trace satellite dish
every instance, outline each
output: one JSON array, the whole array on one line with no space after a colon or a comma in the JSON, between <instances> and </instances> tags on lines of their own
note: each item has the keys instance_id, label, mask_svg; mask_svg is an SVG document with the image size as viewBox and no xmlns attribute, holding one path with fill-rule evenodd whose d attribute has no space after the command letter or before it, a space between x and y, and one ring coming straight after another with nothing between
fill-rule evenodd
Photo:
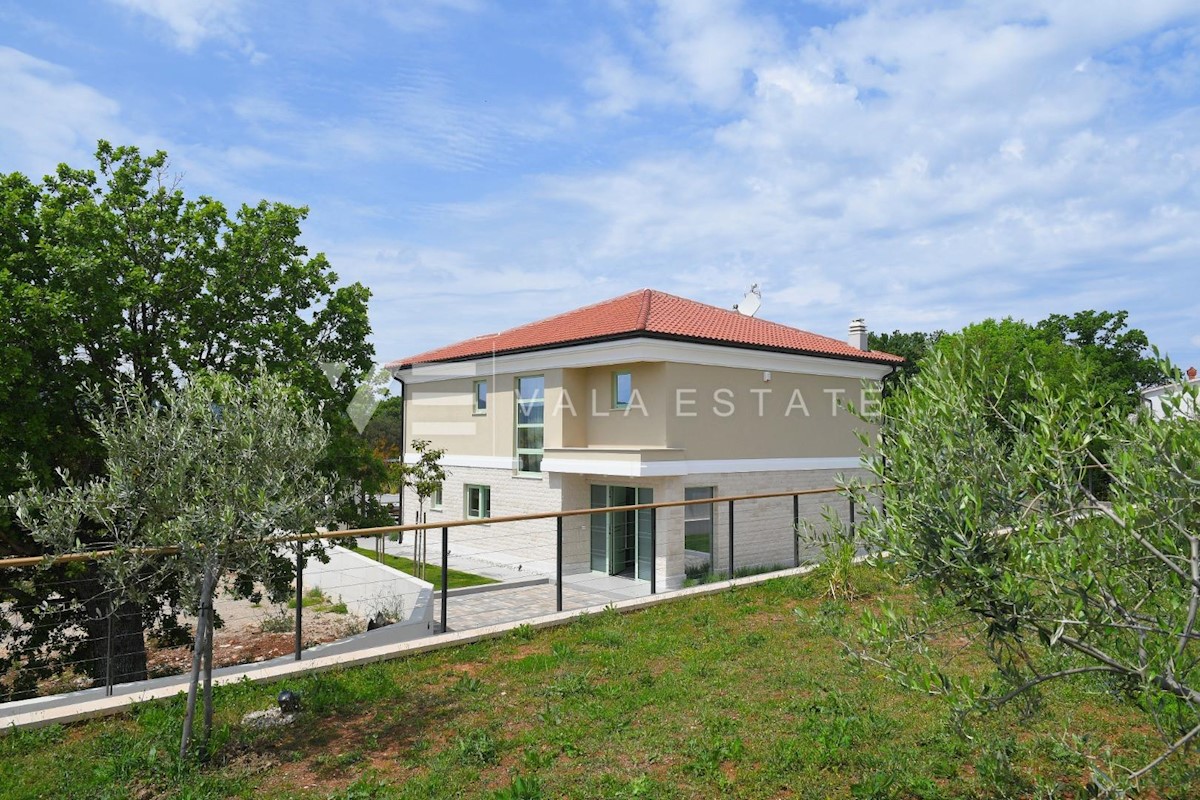
<instances>
[{"instance_id":1,"label":"satellite dish","mask_svg":"<svg viewBox=\"0 0 1200 800\"><path fill-rule=\"evenodd\" d=\"M735 310L744 315L750 317L754 317L761 305L762 295L756 282L743 297L742 301L734 306Z\"/></svg>"}]
</instances>

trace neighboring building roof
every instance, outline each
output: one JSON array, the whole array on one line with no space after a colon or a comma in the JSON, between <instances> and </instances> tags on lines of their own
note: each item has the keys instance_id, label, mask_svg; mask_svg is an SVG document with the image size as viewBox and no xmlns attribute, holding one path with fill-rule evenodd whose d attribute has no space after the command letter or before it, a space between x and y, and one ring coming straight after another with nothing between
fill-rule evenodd
<instances>
[{"instance_id":1,"label":"neighboring building roof","mask_svg":"<svg viewBox=\"0 0 1200 800\"><path fill-rule=\"evenodd\" d=\"M1193 396L1185 396L1185 386L1200 389L1200 378L1195 367L1190 367L1183 376L1183 382L1173 382L1146 388L1141 391L1143 400L1152 416L1161 419L1167 416L1165 405L1166 398L1178 396L1178 411L1185 416L1195 418L1200 416ZM1195 390L1188 388L1188 392Z\"/></svg>"},{"instance_id":2,"label":"neighboring building roof","mask_svg":"<svg viewBox=\"0 0 1200 800\"><path fill-rule=\"evenodd\" d=\"M1166 383L1145 388L1141 390L1141 394L1146 398L1158 396L1163 394L1176 393L1181 390L1181 385L1179 382L1171 381ZM1183 375L1186 384L1195 384L1200 386L1200 376L1195 366L1189 368Z\"/></svg>"},{"instance_id":3,"label":"neighboring building roof","mask_svg":"<svg viewBox=\"0 0 1200 800\"><path fill-rule=\"evenodd\" d=\"M878 351L862 351L842 341L650 289L645 289L497 333L481 336L391 362L386 365L389 369L406 368L414 364L459 361L483 356L551 349L590 342L639 337L679 340L889 364L903 363L902 357Z\"/></svg>"}]
</instances>

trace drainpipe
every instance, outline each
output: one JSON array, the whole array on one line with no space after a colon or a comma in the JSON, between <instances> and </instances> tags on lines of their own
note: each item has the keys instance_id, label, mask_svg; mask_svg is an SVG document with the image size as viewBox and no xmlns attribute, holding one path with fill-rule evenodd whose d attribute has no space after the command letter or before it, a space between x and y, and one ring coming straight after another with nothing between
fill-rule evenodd
<instances>
[{"instance_id":1,"label":"drainpipe","mask_svg":"<svg viewBox=\"0 0 1200 800\"><path fill-rule=\"evenodd\" d=\"M883 383L900 369L900 365L893 365L888 373L881 382L881 393L880 402L883 403L882 391ZM886 452L881 453L881 466L883 474L883 481L886 482L887 466L888 466ZM881 486L880 501L880 512L886 520L886 507L882 488ZM885 438L883 430L881 426L880 431L880 442L882 447Z\"/></svg>"},{"instance_id":2,"label":"drainpipe","mask_svg":"<svg viewBox=\"0 0 1200 800\"><path fill-rule=\"evenodd\" d=\"M392 377L401 385L401 395L402 401L400 413L400 450L399 457L401 466L404 465L406 443L405 430L405 412L407 400L407 386L399 376L398 371ZM404 483L402 479L398 489L398 510L399 524L404 524Z\"/></svg>"}]
</instances>

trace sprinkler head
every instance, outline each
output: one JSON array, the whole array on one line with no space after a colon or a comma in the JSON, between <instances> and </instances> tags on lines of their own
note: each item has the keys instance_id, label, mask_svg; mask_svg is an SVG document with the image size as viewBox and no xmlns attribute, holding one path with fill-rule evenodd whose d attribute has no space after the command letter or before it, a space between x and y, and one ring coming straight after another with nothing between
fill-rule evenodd
<instances>
[{"instance_id":1,"label":"sprinkler head","mask_svg":"<svg viewBox=\"0 0 1200 800\"><path fill-rule=\"evenodd\" d=\"M277 701L281 710L286 713L292 713L300 710L300 696L296 693L290 690L285 689L278 694Z\"/></svg>"}]
</instances>

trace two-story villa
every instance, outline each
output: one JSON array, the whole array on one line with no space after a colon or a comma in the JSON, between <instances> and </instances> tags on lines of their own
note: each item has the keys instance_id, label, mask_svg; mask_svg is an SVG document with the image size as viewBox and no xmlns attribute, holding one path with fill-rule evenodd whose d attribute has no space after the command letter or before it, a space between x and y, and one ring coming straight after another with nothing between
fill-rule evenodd
<instances>
[{"instance_id":1,"label":"two-story villa","mask_svg":"<svg viewBox=\"0 0 1200 800\"><path fill-rule=\"evenodd\" d=\"M856 320L845 342L653 290L642 290L495 334L478 337L389 363L388 367L405 386L405 442L425 438L446 451L443 463L451 473L427 518L431 521L803 489L833 484L838 473L850 474L859 468L857 431L866 424L846 407L869 405L876 398L863 387L876 384L903 359L867 349L865 325ZM727 567L724 508L704 504L659 510L656 565L650 563L648 513L615 513L578 517L564 529L564 572L592 572L646 580L655 568L659 586L679 586L687 563L708 560L715 570ZM791 502L762 503L736 520L735 566L791 561ZM518 533L552 549L556 527L550 520L495 526L497 538ZM813 517L831 497L805 501L805 516ZM410 491L403 506L417 508Z\"/></svg>"}]
</instances>

